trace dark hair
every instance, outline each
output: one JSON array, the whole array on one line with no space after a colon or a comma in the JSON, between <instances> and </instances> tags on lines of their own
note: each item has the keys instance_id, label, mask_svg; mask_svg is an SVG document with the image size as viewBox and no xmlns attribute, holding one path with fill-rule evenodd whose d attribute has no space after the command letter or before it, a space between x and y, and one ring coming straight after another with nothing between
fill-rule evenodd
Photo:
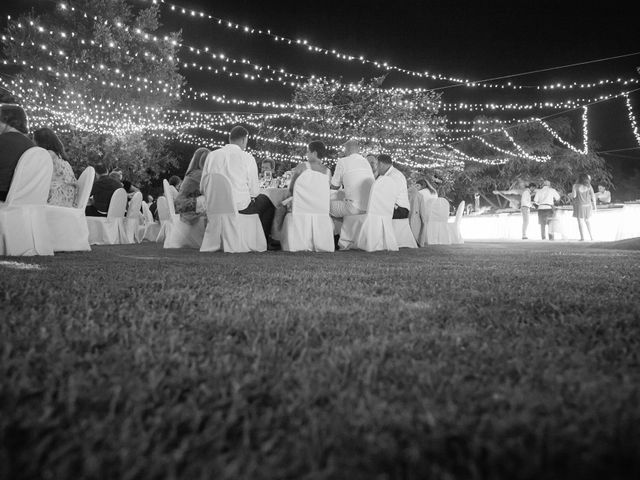
<instances>
[{"instance_id":1,"label":"dark hair","mask_svg":"<svg viewBox=\"0 0 640 480\"><path fill-rule=\"evenodd\" d=\"M52 129L44 127L36 130L33 134L33 138L36 144L44 149L53 151L60 157L65 158L65 152L63 144Z\"/></svg>"},{"instance_id":2,"label":"dark hair","mask_svg":"<svg viewBox=\"0 0 640 480\"><path fill-rule=\"evenodd\" d=\"M325 144L321 141L317 140L312 140L308 145L308 150L311 152L315 152L320 160L326 157L326 148Z\"/></svg>"},{"instance_id":3,"label":"dark hair","mask_svg":"<svg viewBox=\"0 0 640 480\"><path fill-rule=\"evenodd\" d=\"M266 158L261 161L261 165L265 163L269 163L271 165L272 169L275 169L276 165L274 160L269 158Z\"/></svg>"},{"instance_id":4,"label":"dark hair","mask_svg":"<svg viewBox=\"0 0 640 480\"><path fill-rule=\"evenodd\" d=\"M28 122L26 114L21 106L12 104L2 104L0 107L0 121L24 134L28 134Z\"/></svg>"},{"instance_id":5,"label":"dark hair","mask_svg":"<svg viewBox=\"0 0 640 480\"><path fill-rule=\"evenodd\" d=\"M532 182L528 184L527 187L528 188L537 188L537 185L534 183Z\"/></svg>"},{"instance_id":6,"label":"dark hair","mask_svg":"<svg viewBox=\"0 0 640 480\"><path fill-rule=\"evenodd\" d=\"M389 165L393 165L391 164L393 163L390 155L386 154L379 154L377 158L378 162L381 163Z\"/></svg>"},{"instance_id":7,"label":"dark hair","mask_svg":"<svg viewBox=\"0 0 640 480\"><path fill-rule=\"evenodd\" d=\"M590 185L589 176L585 173L581 173L578 177L578 183L582 184L586 186Z\"/></svg>"},{"instance_id":8,"label":"dark hair","mask_svg":"<svg viewBox=\"0 0 640 480\"><path fill-rule=\"evenodd\" d=\"M235 141L243 139L248 137L249 133L244 127L240 126L236 126L231 129L229 136L230 141Z\"/></svg>"},{"instance_id":9,"label":"dark hair","mask_svg":"<svg viewBox=\"0 0 640 480\"><path fill-rule=\"evenodd\" d=\"M108 171L105 165L101 163L97 163L99 164L94 165L95 173L99 175L103 175L107 174Z\"/></svg>"},{"instance_id":10,"label":"dark hair","mask_svg":"<svg viewBox=\"0 0 640 480\"><path fill-rule=\"evenodd\" d=\"M171 185L175 187L179 184L180 184L181 180L177 175L174 175L170 177L168 181L169 185Z\"/></svg>"}]
</instances>

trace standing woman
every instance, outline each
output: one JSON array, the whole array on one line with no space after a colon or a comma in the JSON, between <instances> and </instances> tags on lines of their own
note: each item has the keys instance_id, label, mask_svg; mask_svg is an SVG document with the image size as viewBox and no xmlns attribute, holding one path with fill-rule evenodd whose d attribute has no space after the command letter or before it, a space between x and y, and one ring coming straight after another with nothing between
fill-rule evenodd
<instances>
[{"instance_id":1,"label":"standing woman","mask_svg":"<svg viewBox=\"0 0 640 480\"><path fill-rule=\"evenodd\" d=\"M33 137L36 145L45 149L49 152L53 162L53 173L47 203L53 205L68 207L76 207L75 202L77 190L77 181L70 165L65 158L66 157L63 145L53 130L46 128L40 128L34 132Z\"/></svg>"},{"instance_id":2,"label":"standing woman","mask_svg":"<svg viewBox=\"0 0 640 480\"><path fill-rule=\"evenodd\" d=\"M584 241L584 230L583 223L586 225L591 241L593 241L593 237L590 224L590 219L592 212L596 210L596 199L594 191L590 183L590 176L584 173L579 175L578 180L573 186L569 197L573 199L573 215L577 220L581 239L579 240Z\"/></svg>"}]
</instances>

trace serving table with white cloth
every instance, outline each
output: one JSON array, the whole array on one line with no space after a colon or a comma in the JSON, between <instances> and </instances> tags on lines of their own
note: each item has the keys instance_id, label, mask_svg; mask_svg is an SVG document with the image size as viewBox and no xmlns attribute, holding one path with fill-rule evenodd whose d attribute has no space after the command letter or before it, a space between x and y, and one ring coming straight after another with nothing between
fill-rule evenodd
<instances>
[{"instance_id":1,"label":"serving table with white cloth","mask_svg":"<svg viewBox=\"0 0 640 480\"><path fill-rule=\"evenodd\" d=\"M590 222L593 235L595 241L613 241L636 237L640 237L640 201L622 204L600 205L590 218ZM518 211L491 214L465 215L462 219L460 227L463 240L492 240L509 239L516 240L522 238L522 214ZM580 239L577 220L573 216L573 210L571 206L559 206L552 221L555 239L563 240ZM527 233L528 239L540 239L540 229L537 217L537 211L532 209Z\"/></svg>"}]
</instances>

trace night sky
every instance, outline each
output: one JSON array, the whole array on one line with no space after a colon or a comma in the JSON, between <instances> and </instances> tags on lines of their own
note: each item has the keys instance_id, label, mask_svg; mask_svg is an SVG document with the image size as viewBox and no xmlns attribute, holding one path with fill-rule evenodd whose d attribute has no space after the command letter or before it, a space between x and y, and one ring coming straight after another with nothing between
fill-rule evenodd
<instances>
[{"instance_id":1,"label":"night sky","mask_svg":"<svg viewBox=\"0 0 640 480\"><path fill-rule=\"evenodd\" d=\"M212 2L189 0L174 0L178 5L255 28L270 29L274 33L295 39L302 38L316 45L391 63L407 69L437 73L474 80L487 79L621 55L640 51L639 21L624 2L603 2L595 6L587 6L582 2L526 1L340 1L307 2L297 1L275 1L261 2L219 0ZM284 45L263 36L246 34L219 26L210 20L173 13L166 5L161 9L165 29L182 29L184 43L198 47L206 46L231 56L284 68L293 73L322 75L354 81L380 74L379 70L309 52L300 47ZM606 78L639 78L635 68L640 65L640 54L630 57L512 78L513 83L534 85L558 82L591 82ZM592 107L590 122L593 137L606 149L639 147L631 133L624 101L619 99ZM290 100L291 89L238 79L228 80L184 70L189 84L195 88L247 99ZM511 102L528 103L536 99L519 92L505 92L458 87L445 89L444 102ZM412 78L397 71L389 74L384 86L444 87L452 84ZM31 7L40 10L44 1L9 2L8 13L17 13ZM587 91L563 92L561 96L590 97L594 92ZM211 111L230 108L210 104L195 106L202 111ZM182 60L211 64L206 59L182 54ZM631 96L636 113L640 112L640 94ZM470 112L457 117L470 119L482 112ZM502 112L494 115L511 118L514 112ZM555 111L531 112L540 117ZM637 150L622 153L640 158ZM134 2L142 6L149 0Z\"/></svg>"}]
</instances>

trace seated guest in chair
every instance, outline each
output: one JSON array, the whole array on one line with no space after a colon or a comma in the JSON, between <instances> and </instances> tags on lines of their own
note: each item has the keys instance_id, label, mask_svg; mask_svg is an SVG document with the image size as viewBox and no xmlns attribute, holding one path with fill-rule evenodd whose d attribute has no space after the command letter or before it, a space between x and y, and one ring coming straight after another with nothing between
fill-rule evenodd
<instances>
[{"instance_id":1,"label":"seated guest in chair","mask_svg":"<svg viewBox=\"0 0 640 480\"><path fill-rule=\"evenodd\" d=\"M332 217L338 218L342 218L349 215L356 215L365 213L368 201L368 186L374 177L370 164L360 153L360 146L357 140L351 139L344 143L345 157L337 159L335 170L331 182L331 189L335 190L344 189L344 200L332 200L330 206L330 213Z\"/></svg>"},{"instance_id":2,"label":"seated guest in chair","mask_svg":"<svg viewBox=\"0 0 640 480\"><path fill-rule=\"evenodd\" d=\"M106 217L107 215L112 195L118 189L123 187L122 183L115 179L109 176L106 168L102 163L95 165L95 180L92 187L89 203L85 209L86 216L91 216Z\"/></svg>"},{"instance_id":3,"label":"seated guest in chair","mask_svg":"<svg viewBox=\"0 0 640 480\"><path fill-rule=\"evenodd\" d=\"M128 180L124 179L122 170L113 170L109 175L113 178L121 183L127 194L127 198L130 200L136 192L140 192L139 188L135 186Z\"/></svg>"},{"instance_id":4,"label":"seated guest in chair","mask_svg":"<svg viewBox=\"0 0 640 480\"><path fill-rule=\"evenodd\" d=\"M406 178L403 173L393 166L392 160L390 156L386 154L380 154L378 157L378 171L380 176L386 176L392 179L396 186L396 196L394 210L392 218L395 219L404 219L409 217L409 203Z\"/></svg>"},{"instance_id":5,"label":"seated guest in chair","mask_svg":"<svg viewBox=\"0 0 640 480\"><path fill-rule=\"evenodd\" d=\"M193 224L197 222L199 218L206 216L203 199L203 195L200 189L203 169L210 150L203 147L197 149L194 153L188 167L184 178L180 185L180 189L177 196L174 201L175 211L180 214L181 220Z\"/></svg>"},{"instance_id":6,"label":"seated guest in chair","mask_svg":"<svg viewBox=\"0 0 640 480\"><path fill-rule=\"evenodd\" d=\"M327 181L330 181L331 173L329 169L321 162L326 156L326 147L324 143L318 140L314 140L308 144L306 154L307 161L302 162L295 167L293 171L289 187L289 196L293 195L294 186L299 176L306 170L312 170L327 175ZM282 205L276 208L272 231L273 239L280 242L281 231L284 220L286 214L291 211L291 202L285 199Z\"/></svg>"},{"instance_id":7,"label":"seated guest in chair","mask_svg":"<svg viewBox=\"0 0 640 480\"><path fill-rule=\"evenodd\" d=\"M20 158L24 152L30 148L35 146L34 142L27 136L28 130L28 122L26 114L21 106L9 104L2 104L0 107L0 201L5 201L9 190L15 169Z\"/></svg>"},{"instance_id":8,"label":"seated guest in chair","mask_svg":"<svg viewBox=\"0 0 640 480\"><path fill-rule=\"evenodd\" d=\"M169 186L169 190L172 194L173 196L174 202L178 195L182 181L177 175L172 175L168 180ZM208 154L208 149L207 152Z\"/></svg>"},{"instance_id":9,"label":"seated guest in chair","mask_svg":"<svg viewBox=\"0 0 640 480\"><path fill-rule=\"evenodd\" d=\"M279 243L271 239L270 234L275 212L275 207L269 198L263 194L259 194L259 184L257 168L257 164L253 156L246 151L249 135L248 131L243 126L235 126L230 131L228 144L208 154L203 175L218 173L227 177L231 184L237 204L239 214L258 214L267 242L268 249L273 250L279 249Z\"/></svg>"},{"instance_id":10,"label":"seated guest in chair","mask_svg":"<svg viewBox=\"0 0 640 480\"><path fill-rule=\"evenodd\" d=\"M596 199L598 204L610 204L611 202L611 192L603 185L599 185L597 186L598 190L595 194Z\"/></svg>"},{"instance_id":11,"label":"seated guest in chair","mask_svg":"<svg viewBox=\"0 0 640 480\"><path fill-rule=\"evenodd\" d=\"M37 145L48 150L53 162L53 171L50 189L47 203L53 205L68 207L76 207L75 202L78 186L74 173L70 164L66 161L64 147L54 131L48 128L40 128L34 132L33 138Z\"/></svg>"},{"instance_id":12,"label":"seated guest in chair","mask_svg":"<svg viewBox=\"0 0 640 480\"><path fill-rule=\"evenodd\" d=\"M366 158L370 165L373 172L374 178L376 178L379 176L378 163L378 157L374 154L372 153L368 153L370 154L367 154Z\"/></svg>"}]
</instances>

